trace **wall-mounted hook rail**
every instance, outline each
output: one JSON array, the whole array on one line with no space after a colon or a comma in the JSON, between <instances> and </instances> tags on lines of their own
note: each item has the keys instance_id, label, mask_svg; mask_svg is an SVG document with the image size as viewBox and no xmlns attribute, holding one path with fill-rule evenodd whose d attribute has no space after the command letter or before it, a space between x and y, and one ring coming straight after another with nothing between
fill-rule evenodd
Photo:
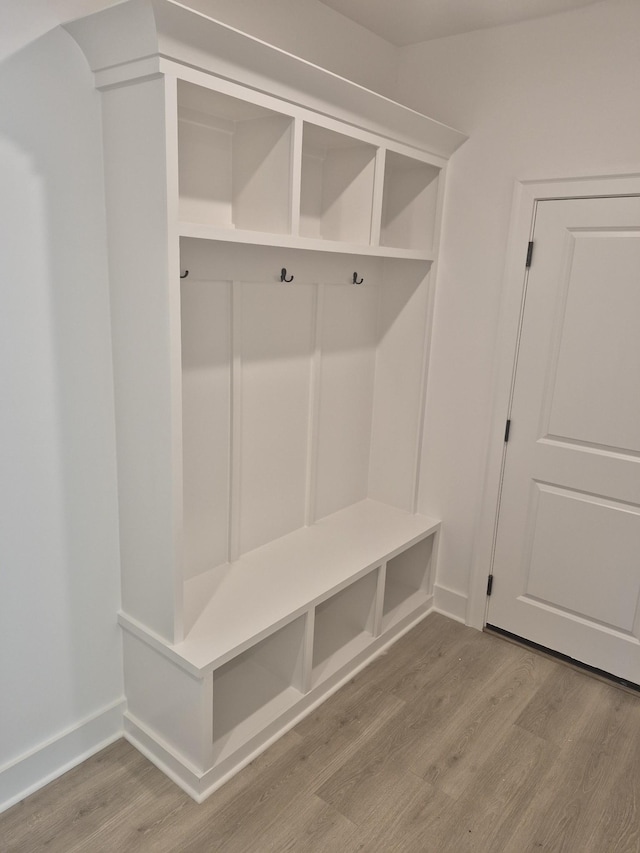
<instances>
[{"instance_id":1,"label":"wall-mounted hook rail","mask_svg":"<svg viewBox=\"0 0 640 853\"><path fill-rule=\"evenodd\" d=\"M280 281L289 283L289 282L293 281L294 277L292 274L288 279L287 276L287 272L286 268L282 268L281 271Z\"/></svg>"},{"instance_id":2,"label":"wall-mounted hook rail","mask_svg":"<svg viewBox=\"0 0 640 853\"><path fill-rule=\"evenodd\" d=\"M357 272L352 273L354 274L352 279L353 283L359 285L363 283L364 279L365 278L361 278L358 280Z\"/></svg>"},{"instance_id":3,"label":"wall-mounted hook rail","mask_svg":"<svg viewBox=\"0 0 640 853\"><path fill-rule=\"evenodd\" d=\"M187 278L189 274L189 270L185 270L184 274L180 274L180 278L183 279Z\"/></svg>"}]
</instances>

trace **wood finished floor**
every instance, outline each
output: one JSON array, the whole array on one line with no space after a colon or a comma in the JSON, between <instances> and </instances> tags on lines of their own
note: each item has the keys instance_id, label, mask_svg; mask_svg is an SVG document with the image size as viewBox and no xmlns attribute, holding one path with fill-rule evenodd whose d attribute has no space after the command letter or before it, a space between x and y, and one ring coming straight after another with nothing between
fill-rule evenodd
<instances>
[{"instance_id":1,"label":"wood finished floor","mask_svg":"<svg viewBox=\"0 0 640 853\"><path fill-rule=\"evenodd\" d=\"M199 807L128 744L120 740L0 816L1 853L89 853L148 851L155 853L314 853L397 852L408 853L525 853L529 851L570 851L574 853L640 853L640 698L530 651L433 614Z\"/></svg>"}]
</instances>

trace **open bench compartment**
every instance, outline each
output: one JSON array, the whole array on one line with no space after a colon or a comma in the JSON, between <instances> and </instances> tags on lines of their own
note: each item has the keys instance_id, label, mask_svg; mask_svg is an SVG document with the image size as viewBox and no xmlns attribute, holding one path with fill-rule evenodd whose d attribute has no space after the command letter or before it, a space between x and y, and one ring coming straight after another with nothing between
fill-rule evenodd
<instances>
[{"instance_id":1,"label":"open bench compartment","mask_svg":"<svg viewBox=\"0 0 640 853\"><path fill-rule=\"evenodd\" d=\"M374 633L375 606L378 570L376 570L335 594L318 605L315 610L312 681L314 685L327 678L333 674L369 645Z\"/></svg>"},{"instance_id":2,"label":"open bench compartment","mask_svg":"<svg viewBox=\"0 0 640 853\"><path fill-rule=\"evenodd\" d=\"M304 617L300 617L213 671L213 740L215 761L219 761L231 754L296 704L303 694L303 674L305 621Z\"/></svg>"},{"instance_id":3,"label":"open bench compartment","mask_svg":"<svg viewBox=\"0 0 640 853\"><path fill-rule=\"evenodd\" d=\"M388 561L386 565L383 607L382 630L386 630L425 602L430 594L432 585L431 566L434 550L434 536L429 536L403 551Z\"/></svg>"}]
</instances>

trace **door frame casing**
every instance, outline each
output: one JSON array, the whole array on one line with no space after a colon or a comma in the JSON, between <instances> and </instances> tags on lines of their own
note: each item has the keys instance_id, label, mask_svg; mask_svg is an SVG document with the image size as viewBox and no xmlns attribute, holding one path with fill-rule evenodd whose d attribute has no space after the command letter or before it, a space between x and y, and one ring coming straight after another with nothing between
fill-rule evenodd
<instances>
[{"instance_id":1,"label":"door frame casing","mask_svg":"<svg viewBox=\"0 0 640 853\"><path fill-rule=\"evenodd\" d=\"M517 181L515 185L505 267L496 352L493 371L494 379L491 426L481 503L478 512L466 616L466 623L480 630L484 628L488 606L487 580L491 571L497 528L500 496L506 453L504 434L512 397L518 344L524 307L528 271L525 265L528 243L532 239L538 202L546 200L612 197L640 195L640 173L588 176L573 178Z\"/></svg>"}]
</instances>

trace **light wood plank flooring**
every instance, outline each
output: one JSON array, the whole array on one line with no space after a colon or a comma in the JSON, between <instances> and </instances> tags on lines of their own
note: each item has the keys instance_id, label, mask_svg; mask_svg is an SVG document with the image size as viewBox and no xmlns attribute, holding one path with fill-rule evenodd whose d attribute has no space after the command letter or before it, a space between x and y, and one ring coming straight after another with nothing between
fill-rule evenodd
<instances>
[{"instance_id":1,"label":"light wood plank flooring","mask_svg":"<svg viewBox=\"0 0 640 853\"><path fill-rule=\"evenodd\" d=\"M397 852L408 853L525 853L529 851L570 851L574 853L640 853L640 698L527 650L433 614L208 800L199 807L122 739L0 816L1 853L147 851L173 853L314 853Z\"/></svg>"}]
</instances>

